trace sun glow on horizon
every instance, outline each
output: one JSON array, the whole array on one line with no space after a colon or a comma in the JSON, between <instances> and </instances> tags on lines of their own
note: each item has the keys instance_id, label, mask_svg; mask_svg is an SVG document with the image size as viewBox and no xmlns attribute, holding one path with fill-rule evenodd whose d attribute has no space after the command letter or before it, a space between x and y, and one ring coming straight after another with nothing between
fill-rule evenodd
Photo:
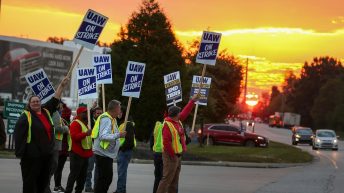
<instances>
[{"instance_id":1,"label":"sun glow on horizon","mask_svg":"<svg viewBox=\"0 0 344 193\"><path fill-rule=\"evenodd\" d=\"M214 21L202 15L197 16L193 12L188 17L187 7L197 1L188 2L174 1L159 2L166 11L167 15L173 25L174 32L178 40L188 50L189 43L195 40L200 40L202 32L201 28L209 26L209 31L222 32L222 37L219 50L225 50L230 54L240 59L243 66L247 57L249 61L248 82L248 91L258 93L270 90L272 85L278 86L283 82L285 72L290 71L299 74L304 62L309 61L314 57L323 56L330 56L343 59L344 25L344 17L340 11L333 10L329 13L320 13L317 6L307 12L300 12L299 6L304 5L308 8L314 6L302 0L294 8L304 15L279 14L284 6L285 1L268 1L264 3L249 2L257 6L252 13L243 15L239 9L247 7L244 2L235 2L236 8L223 8L226 6L220 6L216 9L207 7L212 14L219 15L220 11L225 15ZM61 0L52 6L52 0L47 1L31 0L24 1L14 0L2 5L0 24L0 35L23 37L45 41L49 37L53 36L73 39L84 15L84 10L88 6L97 10L103 11L109 16L109 20L101 35L99 41L109 43L113 42L117 37L121 25L126 23L133 10L137 11L141 1L136 0L128 2L110 1L106 6L91 2L80 4L81 0L72 2L68 4L66 0ZM214 0L215 5L228 5L230 1L222 1ZM330 6L329 2L321 4L325 6ZM116 7L116 13L112 7ZM317 16L311 13L319 13ZM260 13L263 9L265 14Z\"/></svg>"}]
</instances>

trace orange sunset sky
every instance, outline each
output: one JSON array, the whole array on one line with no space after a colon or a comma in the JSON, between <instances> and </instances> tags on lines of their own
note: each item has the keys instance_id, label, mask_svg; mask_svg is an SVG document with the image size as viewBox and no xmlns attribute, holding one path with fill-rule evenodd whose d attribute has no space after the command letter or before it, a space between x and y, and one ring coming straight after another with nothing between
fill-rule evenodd
<instances>
[{"instance_id":1,"label":"orange sunset sky","mask_svg":"<svg viewBox=\"0 0 344 193\"><path fill-rule=\"evenodd\" d=\"M315 56L329 55L344 60L344 11L344 0L231 0L158 0L161 6L172 24L177 38L183 43L199 38L203 30L217 31L223 33L220 48L225 49L230 53L242 58L250 57L248 80L248 91L260 94L263 91L270 91L271 85L280 85L287 70L292 70L298 75L304 62L309 61ZM29 0L1 0L0 35L15 36L41 40L45 41L50 36L64 37L72 39L80 24L82 19L88 8L95 10L110 18L100 38L101 42L111 42L115 39L121 25L125 25L132 12L138 10L142 0Z\"/></svg>"}]
</instances>

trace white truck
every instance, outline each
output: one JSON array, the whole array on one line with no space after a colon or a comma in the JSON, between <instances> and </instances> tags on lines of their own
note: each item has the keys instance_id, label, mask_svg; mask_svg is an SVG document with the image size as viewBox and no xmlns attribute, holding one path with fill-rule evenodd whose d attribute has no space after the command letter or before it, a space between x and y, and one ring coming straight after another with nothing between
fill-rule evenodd
<instances>
[{"instance_id":1,"label":"white truck","mask_svg":"<svg viewBox=\"0 0 344 193\"><path fill-rule=\"evenodd\" d=\"M284 112L275 112L276 117L277 116L280 116L282 119L282 127L288 128L291 127L300 125L301 117L301 115L296 113L286 112L282 113Z\"/></svg>"}]
</instances>

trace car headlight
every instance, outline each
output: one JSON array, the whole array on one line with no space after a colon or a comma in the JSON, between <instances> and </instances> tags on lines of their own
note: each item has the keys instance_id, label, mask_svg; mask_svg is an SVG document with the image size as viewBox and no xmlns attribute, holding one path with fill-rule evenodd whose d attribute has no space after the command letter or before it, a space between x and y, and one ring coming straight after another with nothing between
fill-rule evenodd
<instances>
[{"instance_id":1,"label":"car headlight","mask_svg":"<svg viewBox=\"0 0 344 193\"><path fill-rule=\"evenodd\" d=\"M337 143L337 139L335 139L334 138L333 143Z\"/></svg>"},{"instance_id":2,"label":"car headlight","mask_svg":"<svg viewBox=\"0 0 344 193\"><path fill-rule=\"evenodd\" d=\"M297 138L301 138L301 136L297 134L294 136Z\"/></svg>"},{"instance_id":3,"label":"car headlight","mask_svg":"<svg viewBox=\"0 0 344 193\"><path fill-rule=\"evenodd\" d=\"M258 139L263 140L264 140L264 137L258 136Z\"/></svg>"},{"instance_id":4,"label":"car headlight","mask_svg":"<svg viewBox=\"0 0 344 193\"><path fill-rule=\"evenodd\" d=\"M316 139L316 142L319 143L322 141L320 139Z\"/></svg>"}]
</instances>

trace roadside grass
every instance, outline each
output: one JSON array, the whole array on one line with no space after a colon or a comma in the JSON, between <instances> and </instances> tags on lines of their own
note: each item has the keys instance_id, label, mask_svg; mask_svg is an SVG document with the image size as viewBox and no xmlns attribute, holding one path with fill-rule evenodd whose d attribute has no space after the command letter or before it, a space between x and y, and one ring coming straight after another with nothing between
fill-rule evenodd
<instances>
[{"instance_id":1,"label":"roadside grass","mask_svg":"<svg viewBox=\"0 0 344 193\"><path fill-rule=\"evenodd\" d=\"M313 156L306 152L294 147L280 143L276 142L270 141L269 147L265 148L253 148L238 146L219 146L221 145L199 147L199 145L191 144L188 148L188 156L195 157L211 161L218 161L241 162L269 163L302 163L309 162L313 160Z\"/></svg>"},{"instance_id":2,"label":"roadside grass","mask_svg":"<svg viewBox=\"0 0 344 193\"><path fill-rule=\"evenodd\" d=\"M2 150L4 149L0 150L0 158L15 158L15 156L14 151L6 150Z\"/></svg>"},{"instance_id":3,"label":"roadside grass","mask_svg":"<svg viewBox=\"0 0 344 193\"><path fill-rule=\"evenodd\" d=\"M183 160L190 161L218 161L241 162L266 163L304 163L309 162L313 160L313 156L307 152L303 151L298 148L280 143L276 142L270 141L269 147L265 148L260 148L256 147L254 148L238 146L219 145L211 146L207 146L199 147L199 144L194 143L187 146L188 150L183 156ZM134 150L132 158L149 160L153 159L153 152L149 149L149 145L145 143L139 143L136 149ZM4 150L0 150L0 158L15 158L14 151Z\"/></svg>"},{"instance_id":4,"label":"roadside grass","mask_svg":"<svg viewBox=\"0 0 344 193\"><path fill-rule=\"evenodd\" d=\"M339 140L344 140L344 131L336 131L337 136L339 136Z\"/></svg>"}]
</instances>

